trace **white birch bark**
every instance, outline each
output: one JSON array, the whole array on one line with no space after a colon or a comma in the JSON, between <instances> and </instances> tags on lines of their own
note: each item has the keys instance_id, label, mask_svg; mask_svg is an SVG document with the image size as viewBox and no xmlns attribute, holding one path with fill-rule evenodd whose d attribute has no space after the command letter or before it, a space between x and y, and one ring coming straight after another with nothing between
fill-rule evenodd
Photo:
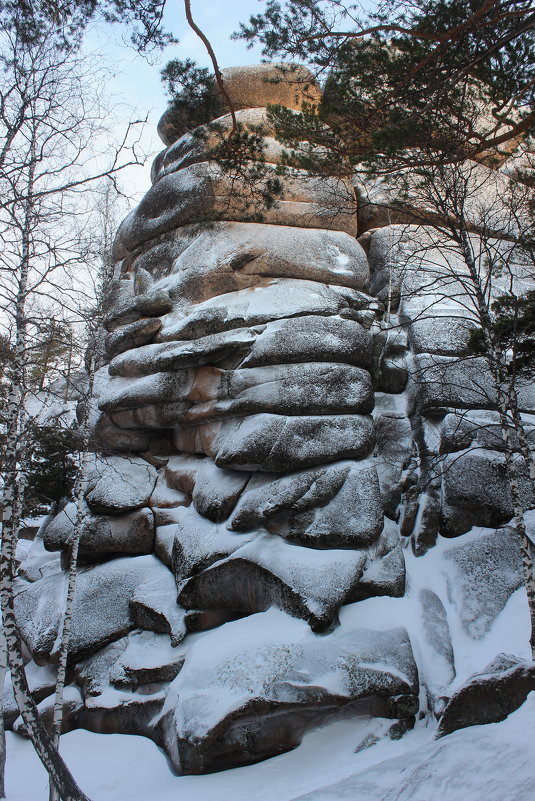
<instances>
[{"instance_id":1,"label":"white birch bark","mask_svg":"<svg viewBox=\"0 0 535 801\"><path fill-rule=\"evenodd\" d=\"M87 450L89 437L89 403L93 388L94 372L94 360L90 355L89 361L90 371L88 386L85 394L84 411L82 423L82 439L81 444L82 452L77 479L75 496L77 505L77 512L72 536L70 541L69 570L67 590L61 635L59 642L59 656L54 705L52 736L53 745L59 752L60 740L63 718L63 703L73 616L77 577L77 565L79 545L84 517L84 491L86 482L89 459ZM57 789L50 776L49 787L49 801L59 801ZM89 350L94 350L92 343Z\"/></svg>"},{"instance_id":2,"label":"white birch bark","mask_svg":"<svg viewBox=\"0 0 535 801\"><path fill-rule=\"evenodd\" d=\"M516 432L519 442L519 448L532 477L533 467L531 454L522 420L518 411L516 390L514 376L508 375L505 358L493 334L493 326L488 303L483 290L467 232L460 230L460 240L463 257L469 272L473 287L474 298L482 331L485 348L485 356L492 374L496 394L501 433L505 451L507 476L510 489L515 528L518 534L522 564L524 582L527 596L530 619L530 643L533 661L535 658L535 581L531 551L531 543L526 530L523 507L518 483L517 466L513 457L515 452L510 437L511 427Z\"/></svg>"},{"instance_id":3,"label":"white birch bark","mask_svg":"<svg viewBox=\"0 0 535 801\"><path fill-rule=\"evenodd\" d=\"M6 742L4 722L4 714L3 703L0 703L0 799L5 798L5 777L6 755ZM7 661L6 641L2 622L0 629L0 698L2 698L5 684Z\"/></svg>"},{"instance_id":4,"label":"white birch bark","mask_svg":"<svg viewBox=\"0 0 535 801\"><path fill-rule=\"evenodd\" d=\"M41 720L27 683L20 639L14 608L14 559L17 540L20 527L21 495L18 491L20 444L21 433L20 424L23 416L24 402L26 337L26 309L30 256L30 234L32 223L32 207L33 165L30 164L27 184L28 190L24 203L20 262L15 307L15 325L16 333L12 380L7 403L4 489L2 503L2 544L0 556L0 593L8 661L15 698L28 733L35 749L63 801L90 801L80 789L53 744L50 736Z\"/></svg>"}]
</instances>

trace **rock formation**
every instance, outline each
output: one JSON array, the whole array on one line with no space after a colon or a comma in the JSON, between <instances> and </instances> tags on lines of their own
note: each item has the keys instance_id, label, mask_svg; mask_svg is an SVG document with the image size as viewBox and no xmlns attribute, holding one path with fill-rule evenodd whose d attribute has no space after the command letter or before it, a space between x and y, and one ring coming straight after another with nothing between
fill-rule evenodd
<instances>
[{"instance_id":1,"label":"rock formation","mask_svg":"<svg viewBox=\"0 0 535 801\"><path fill-rule=\"evenodd\" d=\"M471 320L460 312L464 298L437 288L434 272L440 264L443 285L460 266L448 263L448 249L427 226L387 221L381 202L388 188L357 186L358 214L354 212L353 187L341 180L320 180L302 173L284 178L284 197L258 221L245 189L210 158L210 138L175 130L169 113L159 126L167 148L155 159L152 188L119 228L115 246L116 274L107 302L106 358L95 383L94 436L98 445L88 479L70 659L71 693L64 726L146 735L164 748L177 772L199 773L257 761L296 746L306 730L342 715L369 714L412 723L420 707L422 680L432 707L456 675L446 610L435 586L422 588L423 631L435 658L435 673L420 677L408 631L397 621L362 620L359 610L368 598L387 597L405 602L405 564L402 539L421 555L441 536L464 535L474 524L498 528L512 517L491 383L481 360L466 357ZM450 547L444 559L468 637L481 638L522 580L516 539L508 530ZM54 664L65 582L60 554L67 546L76 510L69 503L47 527L20 568L16 606L22 633L34 663ZM267 82L274 69L264 66L227 71L225 81L245 130L266 122L265 104L276 102L300 108L302 85ZM281 146L268 135L266 159L276 164ZM534 414L535 397L526 389L522 410ZM521 490L532 504L534 491L527 476ZM434 305L433 319L420 313Z\"/></svg>"}]
</instances>

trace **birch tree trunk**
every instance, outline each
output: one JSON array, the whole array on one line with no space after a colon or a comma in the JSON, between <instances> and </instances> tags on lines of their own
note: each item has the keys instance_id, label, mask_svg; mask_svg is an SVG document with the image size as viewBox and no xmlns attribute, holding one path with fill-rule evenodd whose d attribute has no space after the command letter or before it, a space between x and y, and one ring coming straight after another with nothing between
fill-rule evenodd
<instances>
[{"instance_id":1,"label":"birch tree trunk","mask_svg":"<svg viewBox=\"0 0 535 801\"><path fill-rule=\"evenodd\" d=\"M40 717L27 683L21 644L14 608L14 561L22 508L21 495L18 489L20 450L22 435L20 425L24 415L25 385L25 366L27 339L26 307L31 250L31 232L34 221L33 216L32 191L34 176L34 166L30 162L21 229L21 256L19 266L15 307L15 327L16 331L12 378L7 405L4 489L2 503L3 519L0 561L0 593L8 661L15 697L26 728L35 749L63 801L89 801L86 795L81 791L54 745Z\"/></svg>"},{"instance_id":2,"label":"birch tree trunk","mask_svg":"<svg viewBox=\"0 0 535 801\"><path fill-rule=\"evenodd\" d=\"M535 578L533 570L533 562L531 554L531 542L527 534L524 515L524 511L518 481L518 471L514 456L514 449L511 442L510 432L511 428L507 405L507 396L504 397L503 386L497 384L498 408L502 438L504 444L506 460L506 469L511 495L515 525L519 538L521 556L524 581L527 595L530 618L530 643L533 661L535 661ZM527 448L530 477L532 464L529 448Z\"/></svg>"},{"instance_id":3,"label":"birch tree trunk","mask_svg":"<svg viewBox=\"0 0 535 801\"><path fill-rule=\"evenodd\" d=\"M535 581L531 551L531 543L527 533L521 496L519 487L517 468L514 457L515 451L510 437L511 428L516 432L519 442L519 448L532 477L533 473L533 464L524 426L517 407L517 398L514 375L508 375L505 357L493 333L494 329L487 299L484 293L467 232L461 227L459 235L463 258L468 269L473 288L474 299L482 331L486 359L493 377L494 388L496 395L501 434L505 452L507 477L511 495L515 528L518 534L522 564L524 582L526 590L530 617L530 643L533 661L535 661Z\"/></svg>"},{"instance_id":4,"label":"birch tree trunk","mask_svg":"<svg viewBox=\"0 0 535 801\"><path fill-rule=\"evenodd\" d=\"M88 448L90 431L89 418L90 400L93 388L94 378L94 341L92 336L89 347L89 357L88 361L90 373L88 385L83 402L82 437L81 445L82 453L76 484L76 493L77 513L73 532L70 544L69 567L69 572L62 630L59 642L59 660L54 705L52 736L53 745L59 752L63 715L63 700L68 661L68 656L72 625L77 577L77 566L79 545L84 517L84 492L87 474L88 462ZM49 788L49 801L59 801L57 789L50 775Z\"/></svg>"},{"instance_id":5,"label":"birch tree trunk","mask_svg":"<svg viewBox=\"0 0 535 801\"><path fill-rule=\"evenodd\" d=\"M52 743L55 749L59 752L63 715L63 703L72 621L77 575L77 565L80 535L84 517L83 498L85 467L87 460L86 454L84 452L78 478L76 498L77 504L77 513L72 538L70 543L69 572L66 598L61 635L59 642L59 660L54 703L52 737ZM59 801L56 785L50 775L49 784L49 801Z\"/></svg>"},{"instance_id":6,"label":"birch tree trunk","mask_svg":"<svg viewBox=\"0 0 535 801\"><path fill-rule=\"evenodd\" d=\"M6 755L6 742L4 722L4 715L3 702L0 705L0 798L5 798L5 777ZM3 696L6 675L7 659L6 641L2 622L0 630L0 694Z\"/></svg>"}]
</instances>

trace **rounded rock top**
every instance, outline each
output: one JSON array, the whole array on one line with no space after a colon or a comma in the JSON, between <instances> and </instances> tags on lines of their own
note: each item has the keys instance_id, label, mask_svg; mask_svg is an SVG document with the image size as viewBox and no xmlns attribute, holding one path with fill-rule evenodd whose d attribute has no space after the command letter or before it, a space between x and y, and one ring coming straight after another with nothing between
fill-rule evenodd
<instances>
[{"instance_id":1,"label":"rounded rock top","mask_svg":"<svg viewBox=\"0 0 535 801\"><path fill-rule=\"evenodd\" d=\"M279 63L264 63L255 65L227 68L222 70L223 79L227 93L236 109L259 108L277 104L296 110L300 110L303 102L318 103L321 98L321 91L311 71L302 65Z\"/></svg>"},{"instance_id":2,"label":"rounded rock top","mask_svg":"<svg viewBox=\"0 0 535 801\"><path fill-rule=\"evenodd\" d=\"M235 111L250 108L263 108L269 105L281 105L294 110L301 110L303 103L320 103L321 91L312 72L304 66L286 63L262 63L254 65L225 68L221 70L223 81ZM165 145L169 146L185 132L181 129L178 131L174 123L172 109L168 108L161 118L158 127L158 132Z\"/></svg>"}]
</instances>

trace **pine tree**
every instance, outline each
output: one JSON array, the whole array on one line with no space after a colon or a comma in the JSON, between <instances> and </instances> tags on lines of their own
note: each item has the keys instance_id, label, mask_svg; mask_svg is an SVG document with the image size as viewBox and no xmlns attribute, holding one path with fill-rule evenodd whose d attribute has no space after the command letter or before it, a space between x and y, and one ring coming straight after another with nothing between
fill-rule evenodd
<instances>
[{"instance_id":1,"label":"pine tree","mask_svg":"<svg viewBox=\"0 0 535 801\"><path fill-rule=\"evenodd\" d=\"M300 60L313 66L326 87L320 106L309 105L300 116L281 108L272 108L272 120L281 139L296 146L291 163L319 172L347 171L366 160L387 170L421 163L425 152L429 158L431 142L437 160L483 157L491 148L497 149L533 129L535 7L527 0L418 0L407 4L387 0L369 14L360 13L353 4L331 0L268 0L264 13L250 17L249 24L242 24L239 36L250 42L261 42L265 56L274 59ZM310 144L303 148L299 143L305 140Z\"/></svg>"},{"instance_id":2,"label":"pine tree","mask_svg":"<svg viewBox=\"0 0 535 801\"><path fill-rule=\"evenodd\" d=\"M52 504L55 508L62 499L71 498L77 472L76 454L79 448L79 431L75 425L67 426L57 423L40 424L32 420L28 427L28 458L24 467L26 485L23 510L25 514L33 514L46 513Z\"/></svg>"}]
</instances>

